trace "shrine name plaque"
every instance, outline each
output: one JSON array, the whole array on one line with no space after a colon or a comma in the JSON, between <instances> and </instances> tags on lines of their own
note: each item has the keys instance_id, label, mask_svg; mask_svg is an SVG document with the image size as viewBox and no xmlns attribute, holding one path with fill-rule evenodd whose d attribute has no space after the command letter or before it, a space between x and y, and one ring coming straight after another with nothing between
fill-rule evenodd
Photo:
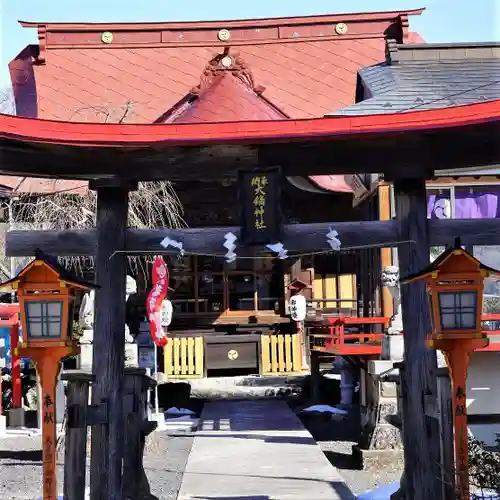
<instances>
[{"instance_id":1,"label":"shrine name plaque","mask_svg":"<svg viewBox=\"0 0 500 500\"><path fill-rule=\"evenodd\" d=\"M281 217L280 204L281 182L281 173L279 168L271 169L256 169L239 172L239 185L240 201L242 212L242 219L241 238L244 245L262 245L275 243L281 240Z\"/></svg>"}]
</instances>

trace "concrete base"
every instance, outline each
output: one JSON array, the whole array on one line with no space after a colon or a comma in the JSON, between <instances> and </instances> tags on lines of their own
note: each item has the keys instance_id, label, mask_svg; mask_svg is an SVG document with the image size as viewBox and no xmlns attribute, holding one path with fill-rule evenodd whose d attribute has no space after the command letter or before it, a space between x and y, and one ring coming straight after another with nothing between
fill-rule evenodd
<instances>
[{"instance_id":1,"label":"concrete base","mask_svg":"<svg viewBox=\"0 0 500 500\"><path fill-rule=\"evenodd\" d=\"M404 465L403 449L375 450L369 450L361 449L358 445L354 445L352 448L353 457L360 470L367 471L376 470L380 472L384 469L389 469L394 470L400 468L402 472Z\"/></svg>"},{"instance_id":2,"label":"concrete base","mask_svg":"<svg viewBox=\"0 0 500 500\"><path fill-rule=\"evenodd\" d=\"M375 378L378 393L373 406L368 416L367 422L363 429L359 444L361 449L365 452L375 453L390 452L389 457L393 452L402 450L403 446L399 429L388 423L386 417L398 414L398 398L396 382L380 379L381 374L390 374L394 376L398 372L393 367L395 361L389 360L376 360L368 362L368 373Z\"/></svg>"},{"instance_id":3,"label":"concrete base","mask_svg":"<svg viewBox=\"0 0 500 500\"><path fill-rule=\"evenodd\" d=\"M192 432L197 430L199 425L199 419L186 416L185 417L169 418L165 420L164 427L161 429L156 430L163 430L169 432Z\"/></svg>"},{"instance_id":4,"label":"concrete base","mask_svg":"<svg viewBox=\"0 0 500 500\"><path fill-rule=\"evenodd\" d=\"M210 378L187 380L182 381L189 383L191 387L191 397L203 399L251 399L272 398L289 396L299 391L302 383L307 375L284 376L242 376L232 377ZM170 379L170 383L176 380Z\"/></svg>"},{"instance_id":5,"label":"concrete base","mask_svg":"<svg viewBox=\"0 0 500 500\"><path fill-rule=\"evenodd\" d=\"M7 422L7 417L3 415L0 415L0 436L2 436L6 434Z\"/></svg>"},{"instance_id":6,"label":"concrete base","mask_svg":"<svg viewBox=\"0 0 500 500\"><path fill-rule=\"evenodd\" d=\"M93 345L89 343L82 343L80 346L81 351L79 357L79 364L78 366L80 370L87 372L92 373L92 365L93 349Z\"/></svg>"},{"instance_id":7,"label":"concrete base","mask_svg":"<svg viewBox=\"0 0 500 500\"><path fill-rule=\"evenodd\" d=\"M125 346L125 366L128 367L138 367L139 365L138 349L138 345L134 343L126 343Z\"/></svg>"},{"instance_id":8,"label":"concrete base","mask_svg":"<svg viewBox=\"0 0 500 500\"><path fill-rule=\"evenodd\" d=\"M382 340L382 347L381 360L392 360L393 362L402 361L404 357L404 340L402 335L389 335L385 334Z\"/></svg>"},{"instance_id":9,"label":"concrete base","mask_svg":"<svg viewBox=\"0 0 500 500\"><path fill-rule=\"evenodd\" d=\"M25 411L22 407L8 410L8 424L9 428L24 428L26 423L25 422Z\"/></svg>"}]
</instances>

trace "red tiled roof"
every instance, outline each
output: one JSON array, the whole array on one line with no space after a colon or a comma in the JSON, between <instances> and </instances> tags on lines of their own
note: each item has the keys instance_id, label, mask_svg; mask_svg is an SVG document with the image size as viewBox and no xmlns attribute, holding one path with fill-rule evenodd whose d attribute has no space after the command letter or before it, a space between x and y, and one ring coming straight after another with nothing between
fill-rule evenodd
<instances>
[{"instance_id":1,"label":"red tiled roof","mask_svg":"<svg viewBox=\"0 0 500 500\"><path fill-rule=\"evenodd\" d=\"M311 176L310 180L320 188L326 191L340 192L347 193L352 193L353 189L347 183L344 175L323 175L321 176Z\"/></svg>"},{"instance_id":2,"label":"red tiled roof","mask_svg":"<svg viewBox=\"0 0 500 500\"><path fill-rule=\"evenodd\" d=\"M71 194L86 195L88 192L88 186L87 182L77 181L62 180L15 176L0 175L0 187L8 188L7 190L11 195L20 194L41 194L65 192Z\"/></svg>"},{"instance_id":3,"label":"red tiled roof","mask_svg":"<svg viewBox=\"0 0 500 500\"><path fill-rule=\"evenodd\" d=\"M188 93L190 88L197 84L207 62L226 47L235 47L251 68L257 81L266 87L263 96L292 118L318 117L353 103L355 98L356 74L361 67L384 61L385 37L396 38L401 44L408 36L408 15L422 13L422 10L412 11L336 15L259 20L205 22L201 23L79 24L21 23L26 27L38 27L40 48L33 47L30 55L24 51L9 65L19 114L42 118L73 121L154 122ZM100 41L105 30L113 34L113 41L109 45ZM218 39L220 29L228 30L230 38L225 42Z\"/></svg>"},{"instance_id":4,"label":"red tiled roof","mask_svg":"<svg viewBox=\"0 0 500 500\"><path fill-rule=\"evenodd\" d=\"M180 104L171 109L161 121L168 123L183 123L216 122L264 120L280 120L288 118L286 115L261 96L264 87L256 85L250 68L239 55L227 50L224 53L210 61L204 71L199 85L193 89Z\"/></svg>"},{"instance_id":5,"label":"red tiled roof","mask_svg":"<svg viewBox=\"0 0 500 500\"><path fill-rule=\"evenodd\" d=\"M95 122L145 123L167 121L181 123L231 121L268 120L318 117L354 103L357 70L384 60L385 38L394 38L400 43L408 39L408 15L421 14L423 10L332 15L291 18L189 23L92 24L48 23L21 23L26 27L37 27L40 46L26 48L9 66L19 115L66 121ZM235 48L251 69L256 80L266 88L260 92L232 75L222 74L199 96L189 95L189 89L198 83L200 74L205 74L207 61L222 57L230 47ZM341 176L312 178L313 183L333 191L352 192ZM112 44L106 44L101 40L104 32L112 33ZM220 30L227 30L230 40L224 40Z\"/></svg>"}]
</instances>

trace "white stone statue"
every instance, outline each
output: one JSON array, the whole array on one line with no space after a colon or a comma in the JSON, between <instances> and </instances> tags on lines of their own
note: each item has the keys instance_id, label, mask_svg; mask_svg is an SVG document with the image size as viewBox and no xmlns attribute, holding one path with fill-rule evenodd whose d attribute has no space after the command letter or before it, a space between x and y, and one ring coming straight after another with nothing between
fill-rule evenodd
<instances>
[{"instance_id":1,"label":"white stone statue","mask_svg":"<svg viewBox=\"0 0 500 500\"><path fill-rule=\"evenodd\" d=\"M353 399L355 390L355 379L351 365L342 356L336 356L332 364L332 368L335 370L339 370L341 378L340 383L340 402L336 406L342 409L350 408L353 403Z\"/></svg>"},{"instance_id":2,"label":"white stone statue","mask_svg":"<svg viewBox=\"0 0 500 500\"><path fill-rule=\"evenodd\" d=\"M137 290L136 280L132 277L128 275L127 274L126 281L126 292L125 301L127 302L131 295L136 294ZM125 339L127 343L133 343L134 341L133 337L130 334L130 330L127 324L125 326Z\"/></svg>"},{"instance_id":3,"label":"white stone statue","mask_svg":"<svg viewBox=\"0 0 500 500\"><path fill-rule=\"evenodd\" d=\"M137 292L137 287L136 280L132 277L128 275L127 274L126 281L126 301L127 301L129 297Z\"/></svg>"},{"instance_id":4,"label":"white stone statue","mask_svg":"<svg viewBox=\"0 0 500 500\"><path fill-rule=\"evenodd\" d=\"M383 287L387 287L394 301L394 313L391 319L387 333L390 335L400 335L403 330L402 314L401 297L401 293L399 281L400 278L399 273L399 268L395 266L389 266L384 268L381 275L381 282Z\"/></svg>"},{"instance_id":5,"label":"white stone statue","mask_svg":"<svg viewBox=\"0 0 500 500\"><path fill-rule=\"evenodd\" d=\"M95 291L93 290L85 294L80 305L79 316L79 325L83 328L83 333L79 340L81 351L79 358L79 369L90 372L92 371L93 345L94 310L95 298Z\"/></svg>"},{"instance_id":6,"label":"white stone statue","mask_svg":"<svg viewBox=\"0 0 500 500\"><path fill-rule=\"evenodd\" d=\"M80 306L79 315L79 323L81 327L85 330L89 330L93 329L94 315L95 291L91 289L91 291L85 294L83 298Z\"/></svg>"}]
</instances>

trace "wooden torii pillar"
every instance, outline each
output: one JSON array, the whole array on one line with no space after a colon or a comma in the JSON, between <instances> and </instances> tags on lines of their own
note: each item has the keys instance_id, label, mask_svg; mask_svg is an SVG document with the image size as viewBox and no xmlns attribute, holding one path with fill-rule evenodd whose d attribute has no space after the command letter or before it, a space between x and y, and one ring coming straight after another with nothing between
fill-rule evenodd
<instances>
[{"instance_id":1,"label":"wooden torii pillar","mask_svg":"<svg viewBox=\"0 0 500 500\"><path fill-rule=\"evenodd\" d=\"M95 250L96 260L96 281L101 286L96 291L94 325L93 359L93 371L95 382L92 387L92 405L105 405L106 422L92 426L91 467L91 478L90 491L92 500L122 500L122 466L124 435L123 402L125 331L125 303L127 258L123 253L115 254L114 252L125 249L129 191L137 188L136 183L108 182L90 182L90 188L97 190L97 207L96 222L97 242Z\"/></svg>"},{"instance_id":2,"label":"wooden torii pillar","mask_svg":"<svg viewBox=\"0 0 500 500\"><path fill-rule=\"evenodd\" d=\"M424 283L417 282L402 288L401 294L403 319L405 358L401 376L401 383L406 491L410 493L411 500L425 500L441 498L440 472L440 440L438 420L429 415L430 410L437 407L437 361L435 352L427 347L426 342L431 326L427 295ZM426 203L427 199L424 177L412 179L408 178L394 179L396 217L400 223L400 240L413 240L414 244L398 246L398 252L400 275L405 276L415 273L428 266L430 259L430 250Z\"/></svg>"}]
</instances>

